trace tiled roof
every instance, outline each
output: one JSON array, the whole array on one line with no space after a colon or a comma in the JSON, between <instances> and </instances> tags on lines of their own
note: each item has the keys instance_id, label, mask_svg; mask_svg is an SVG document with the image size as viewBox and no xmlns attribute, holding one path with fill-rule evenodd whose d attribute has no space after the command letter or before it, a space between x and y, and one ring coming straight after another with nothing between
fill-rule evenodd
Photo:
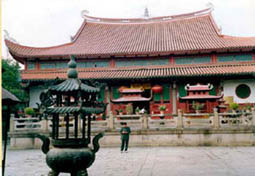
<instances>
[{"instance_id":1,"label":"tiled roof","mask_svg":"<svg viewBox=\"0 0 255 176\"><path fill-rule=\"evenodd\" d=\"M48 89L51 91L60 92L66 92L66 93L68 92L77 91L79 90L83 92L91 93L95 93L100 91L100 89L98 88L93 87L82 83L81 82L79 79L70 78L61 83L57 85L52 86Z\"/></svg>"},{"instance_id":2,"label":"tiled roof","mask_svg":"<svg viewBox=\"0 0 255 176\"><path fill-rule=\"evenodd\" d=\"M255 75L255 63L237 63L235 64L220 64L200 65L178 66L162 66L140 67L116 68L104 68L90 69L86 68L82 69L78 69L79 73L79 79L98 79L102 80L115 79L130 79L153 78L166 78L183 77L206 76L215 76L220 75L218 76L231 75ZM23 80L50 80L58 78L61 79L67 79L66 75L67 69L61 69L59 70L32 70L22 71L21 76Z\"/></svg>"},{"instance_id":3,"label":"tiled roof","mask_svg":"<svg viewBox=\"0 0 255 176\"><path fill-rule=\"evenodd\" d=\"M23 46L12 42L8 40L4 40L10 51L16 58L31 57L48 57L59 56L66 57L70 55L74 55L77 57L96 57L100 56L105 57L111 56L146 55L157 55L180 54L217 51L237 50L250 50L255 49L255 37L234 37L221 35L212 17L211 12L209 12L200 14L192 13L184 15L146 19L136 19L138 20L126 19L121 20L95 18L89 19L85 19L81 27L75 36L72 42L57 46L44 48L39 48Z\"/></svg>"}]
</instances>

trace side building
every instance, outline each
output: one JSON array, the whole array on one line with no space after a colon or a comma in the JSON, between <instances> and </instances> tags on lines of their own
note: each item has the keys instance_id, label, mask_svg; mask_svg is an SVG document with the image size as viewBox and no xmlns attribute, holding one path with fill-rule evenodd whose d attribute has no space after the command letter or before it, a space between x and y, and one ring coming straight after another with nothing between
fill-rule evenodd
<instances>
[{"instance_id":1,"label":"side building","mask_svg":"<svg viewBox=\"0 0 255 176\"><path fill-rule=\"evenodd\" d=\"M30 106L37 108L36 103L39 103L39 95L48 85L53 84L56 78L62 80L66 79L67 63L71 55L75 56L78 65L79 77L82 81L97 81L103 84L99 99L108 104L107 113L119 114L121 110L125 113L134 113L138 109L144 109L151 114L159 114L163 104L166 114L176 114L178 108L186 110L188 101L184 100L187 95L187 85L207 85L208 92L205 97L223 97L221 101L225 100L225 103L234 102L243 105L248 103L255 104L255 37L235 37L222 34L213 19L210 8L200 11L186 14L142 19L120 19L98 18L84 15L84 22L70 43L52 47L42 48L25 46L12 42L7 39L5 41L11 55L18 61L24 65L25 69L21 72L22 82L26 86L30 96ZM216 103L211 103L210 108L206 107L206 112L211 112Z\"/></svg>"}]
</instances>

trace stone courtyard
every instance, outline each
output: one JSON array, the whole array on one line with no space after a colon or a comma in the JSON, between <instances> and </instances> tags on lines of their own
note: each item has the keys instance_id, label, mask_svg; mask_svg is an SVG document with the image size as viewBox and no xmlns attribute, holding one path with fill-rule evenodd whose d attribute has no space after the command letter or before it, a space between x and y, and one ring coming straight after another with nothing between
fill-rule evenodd
<instances>
[{"instance_id":1,"label":"stone courtyard","mask_svg":"<svg viewBox=\"0 0 255 176\"><path fill-rule=\"evenodd\" d=\"M97 154L97 157L94 163L88 170L89 176L195 176L199 175L208 176L255 176L255 169L254 165L255 161L255 147L131 147L128 153L120 153L119 148L101 148ZM39 149L35 149L31 150L8 150L7 155L6 172L6 176L46 176L49 169L45 162L45 156ZM60 176L69 176L69 174L60 174Z\"/></svg>"}]
</instances>

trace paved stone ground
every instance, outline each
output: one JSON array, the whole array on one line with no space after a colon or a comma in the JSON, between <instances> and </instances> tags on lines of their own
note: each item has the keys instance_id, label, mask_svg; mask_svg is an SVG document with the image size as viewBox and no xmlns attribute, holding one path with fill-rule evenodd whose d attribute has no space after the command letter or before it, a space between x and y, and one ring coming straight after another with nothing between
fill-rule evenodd
<instances>
[{"instance_id":1,"label":"paved stone ground","mask_svg":"<svg viewBox=\"0 0 255 176\"><path fill-rule=\"evenodd\" d=\"M94 163L88 170L89 176L195 176L199 175L208 176L255 176L255 147L176 147L147 147L145 148L130 148L129 153L120 153L119 148L101 148L97 155L96 161ZM39 150L9 150L7 154L7 159L6 176L46 176L49 169L45 162L45 155ZM59 174L62 176L66 176L70 174Z\"/></svg>"}]
</instances>

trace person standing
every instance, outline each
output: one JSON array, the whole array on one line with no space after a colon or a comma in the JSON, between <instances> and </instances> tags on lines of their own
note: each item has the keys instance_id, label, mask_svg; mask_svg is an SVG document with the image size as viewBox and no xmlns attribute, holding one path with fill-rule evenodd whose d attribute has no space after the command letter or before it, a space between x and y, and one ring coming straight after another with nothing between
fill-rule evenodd
<instances>
[{"instance_id":1,"label":"person standing","mask_svg":"<svg viewBox=\"0 0 255 176\"><path fill-rule=\"evenodd\" d=\"M129 140L129 136L131 132L130 127L127 126L127 122L126 124L124 121L123 126L120 130L121 138L121 152L123 152L124 148L126 153L128 149Z\"/></svg>"}]
</instances>

